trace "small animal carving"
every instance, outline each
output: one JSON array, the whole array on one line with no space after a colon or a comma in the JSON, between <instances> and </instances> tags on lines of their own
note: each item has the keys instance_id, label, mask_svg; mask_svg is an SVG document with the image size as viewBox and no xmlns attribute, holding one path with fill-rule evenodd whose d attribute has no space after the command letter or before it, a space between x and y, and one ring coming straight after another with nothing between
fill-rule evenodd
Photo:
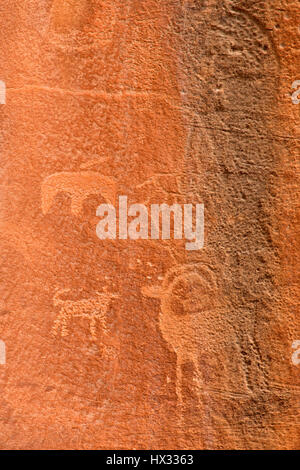
<instances>
[{"instance_id":1,"label":"small animal carving","mask_svg":"<svg viewBox=\"0 0 300 470\"><path fill-rule=\"evenodd\" d=\"M84 171L82 172L59 172L46 177L42 184L42 208L43 214L47 213L52 205L57 194L61 192L69 194L71 198L71 211L74 215L79 216L82 210L82 206L84 201L88 196L100 194L105 198L108 203L114 203L116 196L116 184L113 179L92 171Z\"/></svg>"},{"instance_id":2,"label":"small animal carving","mask_svg":"<svg viewBox=\"0 0 300 470\"><path fill-rule=\"evenodd\" d=\"M96 297L77 301L67 300L63 300L59 297L63 294L70 291L69 289L59 289L54 296L53 302L56 307L60 307L60 312L54 323L53 331L56 336L60 328L61 330L61 336L68 336L68 322L74 318L87 318L89 321L89 327L92 338L96 340L96 328L97 322L99 322L103 331L106 332L106 315L110 304L112 300L118 297L118 295L107 292L105 288L103 292L96 292Z\"/></svg>"},{"instance_id":3,"label":"small animal carving","mask_svg":"<svg viewBox=\"0 0 300 470\"><path fill-rule=\"evenodd\" d=\"M162 335L169 345L171 350L175 352L177 357L176 376L176 392L180 404L183 405L182 390L182 366L187 362L192 362L199 379L201 375L198 365L198 358L201 347L201 339L203 335L204 322L209 329L210 317L208 314L214 307L214 298L216 294L216 288L211 270L206 267L194 265L188 266L177 267L168 271L161 285L149 287L143 287L142 292L144 296L160 299L161 303L161 310L159 318L159 324Z\"/></svg>"}]
</instances>

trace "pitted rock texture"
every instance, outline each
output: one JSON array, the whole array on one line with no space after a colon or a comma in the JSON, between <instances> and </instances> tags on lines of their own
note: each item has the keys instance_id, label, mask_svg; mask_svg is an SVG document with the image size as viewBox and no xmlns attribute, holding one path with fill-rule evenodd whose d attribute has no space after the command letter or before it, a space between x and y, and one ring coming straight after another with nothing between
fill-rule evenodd
<instances>
[{"instance_id":1,"label":"pitted rock texture","mask_svg":"<svg viewBox=\"0 0 300 470\"><path fill-rule=\"evenodd\" d=\"M1 158L1 195L0 228L1 268L0 340L6 344L6 364L0 364L0 448L7 449L299 449L299 404L300 366L292 363L293 342L300 339L299 306L299 151L300 107L291 103L292 83L299 78L299 4L293 0L107 0L11 0L3 6L0 21L0 79L6 84L6 104L0 104ZM119 195L127 195L129 203L165 204L205 203L205 244L200 251L185 251L185 240L100 240L96 235L96 210L100 203L115 203Z\"/></svg>"}]
</instances>

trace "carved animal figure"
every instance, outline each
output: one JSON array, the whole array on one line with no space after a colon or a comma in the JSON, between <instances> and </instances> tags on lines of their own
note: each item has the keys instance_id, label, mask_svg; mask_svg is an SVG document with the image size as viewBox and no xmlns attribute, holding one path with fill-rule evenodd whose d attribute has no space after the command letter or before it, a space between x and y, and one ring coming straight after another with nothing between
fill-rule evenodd
<instances>
[{"instance_id":1,"label":"carved animal figure","mask_svg":"<svg viewBox=\"0 0 300 470\"><path fill-rule=\"evenodd\" d=\"M176 353L177 360L176 367L176 392L179 405L183 405L183 378L182 367L187 363L193 363L195 378L198 383L198 390L209 390L214 393L240 395L241 393L232 392L226 381L231 374L224 373L223 369L230 360L235 362L235 367L239 368L234 332L217 305L217 288L212 271L206 266L195 264L172 268L166 274L162 284L150 287L143 287L142 292L144 296L160 299L161 307L159 318L159 326L163 337L168 344L171 351ZM218 369L211 372L218 375L212 380L207 369ZM238 386L240 391L243 385L241 381Z\"/></svg>"},{"instance_id":2,"label":"carved animal figure","mask_svg":"<svg viewBox=\"0 0 300 470\"><path fill-rule=\"evenodd\" d=\"M81 172L59 172L46 177L42 184L42 208L43 214L47 213L52 205L57 194L63 191L71 196L71 211L74 215L79 216L81 212L83 203L88 196L100 194L110 203L114 203L116 196L116 184L113 179L92 171L85 171Z\"/></svg>"},{"instance_id":3,"label":"carved animal figure","mask_svg":"<svg viewBox=\"0 0 300 470\"><path fill-rule=\"evenodd\" d=\"M91 335L95 340L96 336L96 327L97 321L101 324L102 330L106 332L106 315L110 304L112 300L118 297L116 294L109 293L105 290L102 292L96 292L96 298L83 299L78 301L66 300L60 299L61 294L69 292L69 289L62 289L57 291L53 299L54 306L60 307L60 312L54 324L53 331L56 336L60 327L61 331L61 336L68 336L68 330L67 326L69 321L73 318L87 318L89 321L89 326Z\"/></svg>"}]
</instances>

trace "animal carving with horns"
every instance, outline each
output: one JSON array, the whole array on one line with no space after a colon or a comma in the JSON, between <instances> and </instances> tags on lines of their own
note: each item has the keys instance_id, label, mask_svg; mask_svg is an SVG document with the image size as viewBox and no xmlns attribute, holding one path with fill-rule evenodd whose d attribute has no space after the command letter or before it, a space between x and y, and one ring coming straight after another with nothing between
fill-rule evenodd
<instances>
[{"instance_id":1,"label":"animal carving with horns","mask_svg":"<svg viewBox=\"0 0 300 470\"><path fill-rule=\"evenodd\" d=\"M198 391L206 389L219 393L219 386L223 389L223 394L229 392L230 386L227 382L227 375L223 373L225 367L230 368L229 362L236 358L236 364L239 364L235 347L235 333L226 317L218 305L217 299L218 295L214 274L210 268L201 264L179 266L171 269L167 272L161 285L143 287L141 292L144 296L160 300L159 327L164 339L168 344L170 350L176 354L176 392L179 406L183 406L183 366L188 363L192 364L195 384ZM215 376L207 378L208 369L213 370L213 374L220 374L216 381ZM238 384L239 389L242 384Z\"/></svg>"}]
</instances>

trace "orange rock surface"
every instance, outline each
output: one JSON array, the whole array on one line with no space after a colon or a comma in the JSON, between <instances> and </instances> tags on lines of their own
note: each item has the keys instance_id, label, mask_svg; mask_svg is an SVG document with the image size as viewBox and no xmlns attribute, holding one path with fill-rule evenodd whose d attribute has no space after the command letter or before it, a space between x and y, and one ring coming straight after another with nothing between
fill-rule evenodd
<instances>
[{"instance_id":1,"label":"orange rock surface","mask_svg":"<svg viewBox=\"0 0 300 470\"><path fill-rule=\"evenodd\" d=\"M299 303L299 171L300 105L291 103L292 83L299 78L299 9L297 0L105 0L11 0L2 6L0 21L0 80L6 84L6 104L0 104L1 154L1 189L0 238L1 256L0 339L6 350L6 359L0 362L0 449L298 449L300 444L299 423L300 362L295 343L300 340ZM100 240L96 234L98 205L112 203L125 194L131 204L205 204L205 240L203 249L187 252L184 240Z\"/></svg>"}]
</instances>

